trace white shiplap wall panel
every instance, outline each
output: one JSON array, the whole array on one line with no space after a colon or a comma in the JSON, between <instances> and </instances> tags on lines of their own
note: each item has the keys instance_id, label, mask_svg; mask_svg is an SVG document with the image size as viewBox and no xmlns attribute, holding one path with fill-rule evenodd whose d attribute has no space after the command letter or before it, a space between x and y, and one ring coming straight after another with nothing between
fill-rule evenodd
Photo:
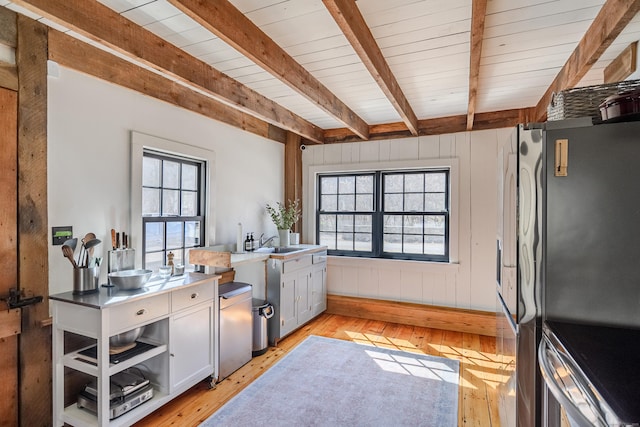
<instances>
[{"instance_id":1,"label":"white shiplap wall panel","mask_svg":"<svg viewBox=\"0 0 640 427\"><path fill-rule=\"evenodd\" d=\"M423 301L423 275L421 272L409 271L402 271L400 276L400 281L401 301Z\"/></svg>"},{"instance_id":2,"label":"white shiplap wall panel","mask_svg":"<svg viewBox=\"0 0 640 427\"><path fill-rule=\"evenodd\" d=\"M365 143L314 145L303 152L303 180L306 190L310 185L307 171L313 166L350 164L352 168L358 169L358 163L366 170L373 163L382 163L400 160L405 163L419 159L456 158L458 163L458 191L456 195L458 239L450 244L457 254L456 263L448 264L390 260L371 260L363 258L330 257L328 264L328 292L335 294L394 300L491 311L495 309L495 281L493 277L493 262L487 263L482 259L494 256L495 247L496 203L496 150L501 138L505 139L511 130L503 132L487 131L407 138L399 140L370 141ZM306 216L304 236L309 240L307 227L314 218ZM354 279L353 269L357 270L357 290L355 294L352 283ZM306 193L305 197L314 198L313 194ZM306 199L302 202L308 207L310 202ZM306 215L314 216L312 211Z\"/></svg>"}]
</instances>

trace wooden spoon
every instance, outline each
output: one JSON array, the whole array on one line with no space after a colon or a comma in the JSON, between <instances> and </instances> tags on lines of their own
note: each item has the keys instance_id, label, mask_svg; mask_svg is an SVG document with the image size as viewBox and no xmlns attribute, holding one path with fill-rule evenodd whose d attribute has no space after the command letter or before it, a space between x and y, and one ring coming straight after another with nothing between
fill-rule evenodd
<instances>
[{"instance_id":1,"label":"wooden spoon","mask_svg":"<svg viewBox=\"0 0 640 427\"><path fill-rule=\"evenodd\" d=\"M73 250L70 246L66 245L62 245L62 250L64 257L68 258L69 260L72 264L74 268L78 268L77 264L74 258Z\"/></svg>"}]
</instances>

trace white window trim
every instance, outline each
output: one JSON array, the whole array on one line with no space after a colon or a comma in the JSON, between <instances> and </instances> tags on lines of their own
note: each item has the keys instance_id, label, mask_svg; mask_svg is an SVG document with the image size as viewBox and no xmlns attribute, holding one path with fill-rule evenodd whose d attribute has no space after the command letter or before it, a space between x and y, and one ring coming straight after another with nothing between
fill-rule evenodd
<instances>
[{"instance_id":1,"label":"white window trim","mask_svg":"<svg viewBox=\"0 0 640 427\"><path fill-rule=\"evenodd\" d=\"M450 172L450 200L449 259L449 263L454 264L459 262L459 162L457 158L440 158L409 161L398 161L363 163L352 163L328 165L310 165L303 177L303 187L307 189L304 193L303 201L304 223L304 232L308 239L315 242L316 234L315 214L317 210L317 178L319 174L355 172L367 172L379 170L400 170L447 168Z\"/></svg>"},{"instance_id":2,"label":"white window trim","mask_svg":"<svg viewBox=\"0 0 640 427\"><path fill-rule=\"evenodd\" d=\"M207 246L209 241L215 241L215 211L210 207L215 205L215 192L213 182L215 182L215 152L210 150L137 132L131 130L131 183L130 196L131 216L130 220L131 228L131 234L140 238L134 240L134 247L136 251L135 261L136 265L142 265L143 250L142 245L142 167L144 150L149 149L163 153L188 157L205 162L206 175L203 187L206 194L206 200L204 208L205 220L205 235L203 245Z\"/></svg>"}]
</instances>

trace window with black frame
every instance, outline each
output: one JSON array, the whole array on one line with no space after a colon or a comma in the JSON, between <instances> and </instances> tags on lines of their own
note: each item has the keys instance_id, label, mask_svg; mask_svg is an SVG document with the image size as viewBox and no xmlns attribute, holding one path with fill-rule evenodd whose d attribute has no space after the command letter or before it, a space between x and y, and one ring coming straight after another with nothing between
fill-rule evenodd
<instances>
[{"instance_id":1,"label":"window with black frame","mask_svg":"<svg viewBox=\"0 0 640 427\"><path fill-rule=\"evenodd\" d=\"M154 270L168 262L167 254L173 253L173 264L184 264L187 271L198 270L195 266L187 264L189 249L199 247L204 240L204 185L205 163L197 160L145 150L143 158L142 185L143 255L143 268Z\"/></svg>"},{"instance_id":2,"label":"window with black frame","mask_svg":"<svg viewBox=\"0 0 640 427\"><path fill-rule=\"evenodd\" d=\"M319 244L328 246L328 254L369 257L449 262L449 169L430 169L410 171L380 171L361 173L323 174L318 176L318 209L316 213L316 231Z\"/></svg>"}]
</instances>

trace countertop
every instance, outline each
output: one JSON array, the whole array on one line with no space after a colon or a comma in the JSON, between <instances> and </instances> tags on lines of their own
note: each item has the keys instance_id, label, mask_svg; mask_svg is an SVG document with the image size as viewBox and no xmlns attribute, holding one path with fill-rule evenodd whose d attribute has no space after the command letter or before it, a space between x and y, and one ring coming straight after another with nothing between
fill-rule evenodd
<instances>
[{"instance_id":1,"label":"countertop","mask_svg":"<svg viewBox=\"0 0 640 427\"><path fill-rule=\"evenodd\" d=\"M76 295L71 291L50 295L48 299L72 303L98 309L102 309L126 302L141 298L172 291L178 288L192 286L207 280L217 279L221 277L220 275L209 275L201 273L190 272L179 276L174 276L163 279L156 275L152 276L150 280L146 283L144 287L136 290L121 290L116 287L109 287L101 286L97 292L80 295Z\"/></svg>"},{"instance_id":2,"label":"countertop","mask_svg":"<svg viewBox=\"0 0 640 427\"><path fill-rule=\"evenodd\" d=\"M246 264L264 261L271 259L286 260L296 258L303 255L326 251L328 246L304 244L299 245L291 245L287 247L300 249L295 251L284 253L264 252L260 250L249 252L239 253L231 252L231 257L230 259L231 267L235 267ZM220 252L217 250L205 247L197 249L204 250L210 250L216 252Z\"/></svg>"}]
</instances>

